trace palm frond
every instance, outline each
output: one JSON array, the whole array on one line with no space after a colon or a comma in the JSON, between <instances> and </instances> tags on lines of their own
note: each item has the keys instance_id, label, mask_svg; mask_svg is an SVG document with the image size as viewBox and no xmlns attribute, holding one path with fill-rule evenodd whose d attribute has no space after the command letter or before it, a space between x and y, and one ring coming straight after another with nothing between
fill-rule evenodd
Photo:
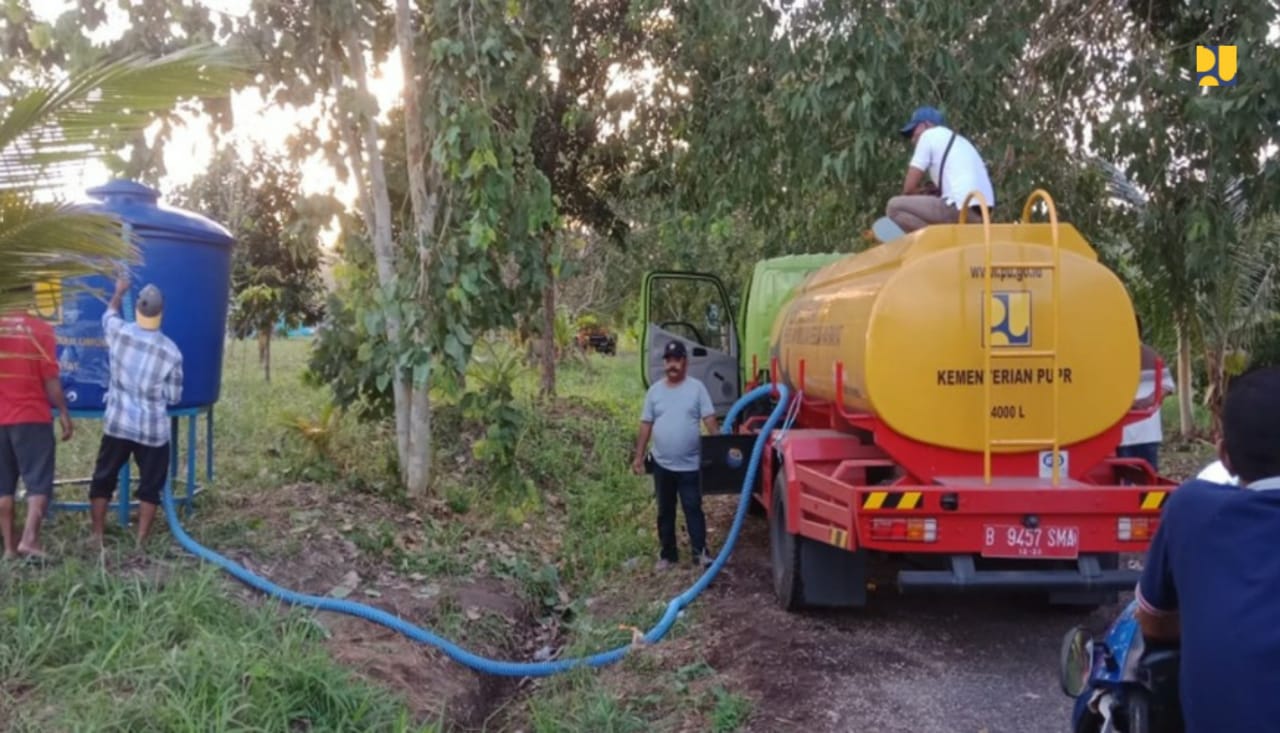
<instances>
[{"instance_id":1,"label":"palm frond","mask_svg":"<svg viewBox=\"0 0 1280 733\"><path fill-rule=\"evenodd\" d=\"M1197 318L1210 346L1224 353L1235 348L1248 349L1263 330L1274 323L1276 298L1280 291L1280 218L1272 216L1251 221L1236 231L1237 238L1227 243L1226 254L1197 298Z\"/></svg>"},{"instance_id":2,"label":"palm frond","mask_svg":"<svg viewBox=\"0 0 1280 733\"><path fill-rule=\"evenodd\" d=\"M1250 212L1249 200L1243 176L1238 176L1226 183L1223 192L1224 206L1229 213L1232 221L1237 228L1245 228L1249 222Z\"/></svg>"},{"instance_id":3,"label":"palm frond","mask_svg":"<svg viewBox=\"0 0 1280 733\"><path fill-rule=\"evenodd\" d=\"M212 44L200 44L155 59L136 54L119 60L103 62L60 81L46 84L6 101L0 121L0 190L34 191L59 185L58 176L48 174L51 166L69 162L82 162L118 148L154 121L156 113L172 109L176 103L189 98L226 95L237 81L247 78L247 59L237 50Z\"/></svg>"},{"instance_id":4,"label":"palm frond","mask_svg":"<svg viewBox=\"0 0 1280 733\"><path fill-rule=\"evenodd\" d=\"M12 193L0 193L0 260L6 264L0 271L0 310L24 307L32 303L34 284L93 274L113 273L119 266L139 262L138 251L118 219L108 215L90 212L71 203L34 203Z\"/></svg>"},{"instance_id":5,"label":"palm frond","mask_svg":"<svg viewBox=\"0 0 1280 733\"><path fill-rule=\"evenodd\" d=\"M1115 165L1104 159L1095 157L1090 161L1105 175L1108 192L1115 198L1134 207L1140 211L1145 209L1148 199L1147 195Z\"/></svg>"},{"instance_id":6,"label":"palm frond","mask_svg":"<svg viewBox=\"0 0 1280 733\"><path fill-rule=\"evenodd\" d=\"M72 203L37 203L35 194L60 187L57 164L90 160L112 152L153 122L158 112L171 109L180 100L203 96L226 96L235 82L246 77L247 59L236 50L211 44L201 44L154 59L138 55L97 64L91 68L0 101L0 263L0 310L31 305L36 284L92 274L112 274L123 264L138 261L138 253L122 224L112 216L92 212Z\"/></svg>"}]
</instances>

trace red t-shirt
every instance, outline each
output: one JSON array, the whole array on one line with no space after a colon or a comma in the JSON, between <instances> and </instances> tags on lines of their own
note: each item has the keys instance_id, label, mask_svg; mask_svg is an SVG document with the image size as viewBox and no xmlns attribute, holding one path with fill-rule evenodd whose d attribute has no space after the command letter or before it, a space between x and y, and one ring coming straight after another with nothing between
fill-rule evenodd
<instances>
[{"instance_id":1,"label":"red t-shirt","mask_svg":"<svg viewBox=\"0 0 1280 733\"><path fill-rule=\"evenodd\" d=\"M52 421L52 412L44 386L44 380L58 377L59 373L56 354L56 341L52 327L44 321L21 312L12 312L0 317L0 425L31 423L48 423Z\"/></svg>"}]
</instances>

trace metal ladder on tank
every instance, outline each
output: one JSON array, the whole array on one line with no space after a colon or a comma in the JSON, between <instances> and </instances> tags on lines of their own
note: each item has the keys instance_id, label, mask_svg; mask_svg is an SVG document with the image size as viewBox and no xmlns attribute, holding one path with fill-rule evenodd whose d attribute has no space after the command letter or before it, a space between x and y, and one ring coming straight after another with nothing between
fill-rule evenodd
<instances>
[{"instance_id":1,"label":"metal ladder on tank","mask_svg":"<svg viewBox=\"0 0 1280 733\"><path fill-rule=\"evenodd\" d=\"M999 446L1050 447L1052 451L1052 486L1059 486L1061 478L1060 443L1060 375L1058 356L1061 262L1058 220L1055 205L1050 195L1042 189L1037 189L1028 197L1022 213L1022 224L1030 224L1032 206L1042 198L1047 205L1051 228L1052 260L1024 262L993 261L989 210L984 197L977 191L971 192L962 205L960 223L964 223L970 200L976 198L981 208L984 228L983 325L984 376L983 393L984 455L983 460L984 484L991 485L992 449ZM1051 310L1053 328L1050 346L1046 349L995 348L990 335L992 300L992 268L1017 268L1051 270L1053 292ZM1051 361L1052 407L1052 436L1040 438L992 439L992 359L1036 359L1047 358Z\"/></svg>"}]
</instances>

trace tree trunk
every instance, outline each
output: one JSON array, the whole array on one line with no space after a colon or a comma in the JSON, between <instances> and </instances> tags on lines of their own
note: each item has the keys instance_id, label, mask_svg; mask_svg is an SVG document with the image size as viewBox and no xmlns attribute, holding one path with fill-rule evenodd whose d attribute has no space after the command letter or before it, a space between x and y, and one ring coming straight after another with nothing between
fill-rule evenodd
<instances>
[{"instance_id":1,"label":"tree trunk","mask_svg":"<svg viewBox=\"0 0 1280 733\"><path fill-rule=\"evenodd\" d=\"M554 234L546 233L543 239L543 253L545 272L547 279L543 294L543 344L541 357L542 369L540 396L549 399L554 398L556 389L556 343L555 324L556 320L555 303L555 275L551 260L552 247Z\"/></svg>"},{"instance_id":2,"label":"tree trunk","mask_svg":"<svg viewBox=\"0 0 1280 733\"><path fill-rule=\"evenodd\" d=\"M1190 437L1194 430L1192 407L1193 394L1191 374L1191 349L1189 327L1186 318L1178 318L1176 322L1177 352L1177 389L1179 405L1180 434L1184 439Z\"/></svg>"},{"instance_id":3,"label":"tree trunk","mask_svg":"<svg viewBox=\"0 0 1280 733\"><path fill-rule=\"evenodd\" d=\"M1207 385L1205 397L1205 404L1210 416L1210 439L1216 441L1221 433L1221 413L1225 395L1226 375L1225 352L1211 348L1206 348L1205 354Z\"/></svg>"},{"instance_id":4,"label":"tree trunk","mask_svg":"<svg viewBox=\"0 0 1280 733\"><path fill-rule=\"evenodd\" d=\"M377 124L374 112L363 103L357 107L356 121L365 164L368 171L368 195L363 202L371 209L367 213L372 215L367 224L373 241L375 258L380 284L389 291L397 282L396 259L392 238L391 211L387 182L381 153L378 142ZM398 371L392 378L395 409L397 448L402 482L411 493L408 470L412 453L410 416L412 411L409 381ZM357 29L353 26L347 30L345 48L353 77L362 100L374 99L368 88L367 72L363 56L364 45ZM395 348L400 344L400 320L398 314L389 310L385 315L387 339Z\"/></svg>"},{"instance_id":5,"label":"tree trunk","mask_svg":"<svg viewBox=\"0 0 1280 733\"><path fill-rule=\"evenodd\" d=\"M432 319L427 279L432 257L430 244L433 240L438 204L435 186L428 187L427 176L430 169L432 181L436 180L434 164L428 160L424 138L426 118L422 115L415 57L414 35L408 0L397 0L395 27L403 69L404 85L406 158L414 222L419 271L418 301L426 312L425 320ZM406 488L410 496L419 497L427 493L430 483L431 453L431 418L428 377L420 384L415 382L411 387L410 444ZM417 343L422 337L419 331L411 335Z\"/></svg>"},{"instance_id":6,"label":"tree trunk","mask_svg":"<svg viewBox=\"0 0 1280 733\"><path fill-rule=\"evenodd\" d=\"M410 495L419 498L425 496L430 486L431 470L432 465L431 414L428 383L411 387L411 411L409 420L411 428L411 444L406 471L408 477L406 488Z\"/></svg>"},{"instance_id":7,"label":"tree trunk","mask_svg":"<svg viewBox=\"0 0 1280 733\"><path fill-rule=\"evenodd\" d=\"M271 382L270 355L271 331L267 329L260 328L258 332L258 347L260 363L264 371L264 376L267 383Z\"/></svg>"},{"instance_id":8,"label":"tree trunk","mask_svg":"<svg viewBox=\"0 0 1280 733\"><path fill-rule=\"evenodd\" d=\"M408 0L396 0L396 31L403 69L404 85L406 157L411 199L417 238L417 248L423 273L422 286L426 284L426 268L431 264L431 242L438 209L437 185L428 186L428 173L434 184L437 179L435 164L428 160L423 132L426 122L422 112L415 60L414 39ZM425 299L427 293L419 292Z\"/></svg>"}]
</instances>

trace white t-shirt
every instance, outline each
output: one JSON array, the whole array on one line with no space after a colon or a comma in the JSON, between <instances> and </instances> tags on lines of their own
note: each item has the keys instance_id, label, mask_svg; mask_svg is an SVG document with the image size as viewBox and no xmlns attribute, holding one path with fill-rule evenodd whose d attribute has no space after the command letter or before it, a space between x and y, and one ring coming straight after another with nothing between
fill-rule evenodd
<instances>
[{"instance_id":1,"label":"white t-shirt","mask_svg":"<svg viewBox=\"0 0 1280 733\"><path fill-rule=\"evenodd\" d=\"M1146 419L1127 425L1123 428L1123 435L1121 443L1122 446L1162 442L1162 430L1161 413L1157 411ZM1143 399L1153 397L1155 390L1155 369L1145 369L1140 372L1141 376L1134 400ZM1164 369L1163 374L1163 386L1166 394L1173 394L1176 390L1176 386L1169 369Z\"/></svg>"},{"instance_id":2,"label":"white t-shirt","mask_svg":"<svg viewBox=\"0 0 1280 733\"><path fill-rule=\"evenodd\" d=\"M921 134L910 162L910 166L926 172L941 190L943 199L958 209L968 194L976 190L985 197L989 208L994 207L996 203L994 191L985 164L975 147L963 136L957 134L947 157L943 181L938 180L943 157L953 131L943 126L936 126ZM978 201L972 200L969 205L977 205Z\"/></svg>"}]
</instances>

